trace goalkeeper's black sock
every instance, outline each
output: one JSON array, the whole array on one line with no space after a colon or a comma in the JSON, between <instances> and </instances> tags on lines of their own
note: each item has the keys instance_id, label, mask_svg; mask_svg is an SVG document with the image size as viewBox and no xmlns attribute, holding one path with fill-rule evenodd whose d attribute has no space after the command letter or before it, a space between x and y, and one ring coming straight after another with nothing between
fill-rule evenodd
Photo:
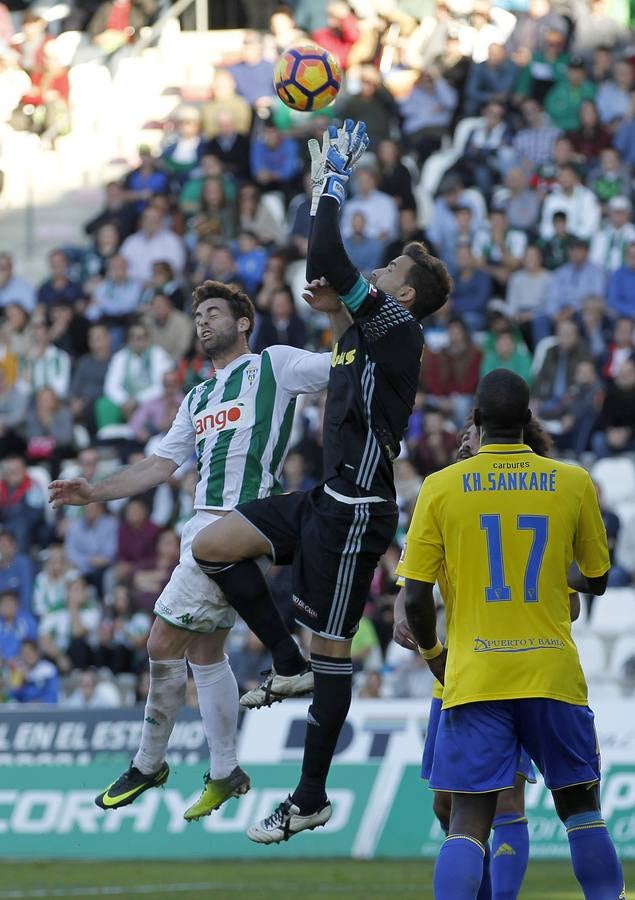
<instances>
[{"instance_id":1,"label":"goalkeeper's black sock","mask_svg":"<svg viewBox=\"0 0 635 900\"><path fill-rule=\"evenodd\" d=\"M299 784L291 798L299 808L301 814L306 815L319 810L326 800L326 781L339 736L350 707L352 691L352 660L311 654L311 663L314 674L314 697L308 712L302 772Z\"/></svg>"}]
</instances>

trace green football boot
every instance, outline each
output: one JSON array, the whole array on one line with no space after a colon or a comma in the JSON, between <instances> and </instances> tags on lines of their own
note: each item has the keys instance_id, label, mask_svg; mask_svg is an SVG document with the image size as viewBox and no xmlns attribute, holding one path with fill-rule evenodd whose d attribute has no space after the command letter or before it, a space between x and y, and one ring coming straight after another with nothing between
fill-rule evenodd
<instances>
[{"instance_id":1,"label":"green football boot","mask_svg":"<svg viewBox=\"0 0 635 900\"><path fill-rule=\"evenodd\" d=\"M211 780L209 772L204 775L204 788L198 800L184 812L184 818L188 821L196 821L203 817L211 814L230 798L246 794L251 786L250 777L238 766L224 779Z\"/></svg>"},{"instance_id":2,"label":"green football boot","mask_svg":"<svg viewBox=\"0 0 635 900\"><path fill-rule=\"evenodd\" d=\"M143 793L150 788L162 786L167 781L170 770L168 765L165 761L158 771L147 775L140 772L132 763L128 769L102 793L95 798L95 804L103 809L117 809L131 804Z\"/></svg>"}]
</instances>

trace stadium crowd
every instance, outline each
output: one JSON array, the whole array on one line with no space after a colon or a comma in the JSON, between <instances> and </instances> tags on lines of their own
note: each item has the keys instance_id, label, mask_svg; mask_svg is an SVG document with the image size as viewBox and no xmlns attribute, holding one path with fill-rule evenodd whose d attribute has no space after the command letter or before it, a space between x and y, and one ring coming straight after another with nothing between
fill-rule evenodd
<instances>
[{"instance_id":1,"label":"stadium crowd","mask_svg":"<svg viewBox=\"0 0 635 900\"><path fill-rule=\"evenodd\" d=\"M392 642L393 571L422 478L450 462L480 376L503 365L530 382L534 410L553 437L555 454L584 463L635 453L635 36L597 0L532 0L514 5L471 0L426 5L404 1L349 6L345 1L299 3L293 8L269 6L269 29L245 31L241 53L216 67L204 100L180 102L165 125L161 147L142 146L125 176L104 186L103 208L85 226L85 243L57 248L48 256L49 277L39 284L15 269L10 246L0 248L0 699L21 702L65 702L79 707L144 702L146 643L154 603L178 559L180 531L191 513L196 471L194 460L179 469L170 483L132 500L50 512L45 485L61 473L95 479L151 450L169 427L184 393L211 373L196 341L190 311L191 288L208 278L244 286L259 313L251 348L256 352L275 343L328 351L328 322L300 302L308 237L310 197L306 137L318 136L332 117L364 119L373 142L355 175L341 225L350 257L364 274L397 255L407 240L423 240L449 265L456 283L451 302L425 327L427 344L418 400L396 468L401 527L376 576L353 651L360 696L422 696L431 682L425 663ZM39 8L27 9L18 26L0 2L0 117L8 128L34 130L50 147L71 128L68 72L55 55L55 41ZM274 97L271 63L278 51L307 35L335 54L347 74L335 107L313 114L292 113ZM157 14L158 4L116 1L97 5L82 42L109 64ZM296 419L293 448L283 469L283 490L306 489L320 480L321 403L304 402ZM610 586L623 587L635 582L635 525L606 508L605 519L613 555ZM228 647L241 691L255 685L268 660L256 638L238 625ZM445 149L459 128L467 135L461 155L443 172L422 226L421 168L432 153ZM289 571L273 570L271 584L282 611L291 619Z\"/></svg>"}]
</instances>

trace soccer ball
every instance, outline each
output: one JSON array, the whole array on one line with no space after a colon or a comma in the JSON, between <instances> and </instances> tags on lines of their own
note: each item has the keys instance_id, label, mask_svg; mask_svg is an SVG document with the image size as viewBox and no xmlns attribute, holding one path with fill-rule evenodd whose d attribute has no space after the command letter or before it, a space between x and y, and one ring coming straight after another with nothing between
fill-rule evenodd
<instances>
[{"instance_id":1,"label":"soccer ball","mask_svg":"<svg viewBox=\"0 0 635 900\"><path fill-rule=\"evenodd\" d=\"M331 53L315 44L302 44L288 49L279 58L274 69L274 85L277 95L284 104L293 109L304 111L320 110L333 102L341 86L342 75L340 66Z\"/></svg>"}]
</instances>

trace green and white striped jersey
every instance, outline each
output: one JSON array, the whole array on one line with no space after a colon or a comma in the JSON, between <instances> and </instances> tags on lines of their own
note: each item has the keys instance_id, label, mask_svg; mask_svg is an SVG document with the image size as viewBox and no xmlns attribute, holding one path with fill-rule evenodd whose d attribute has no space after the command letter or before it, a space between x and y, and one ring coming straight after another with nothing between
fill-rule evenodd
<instances>
[{"instance_id":1,"label":"green and white striped jersey","mask_svg":"<svg viewBox=\"0 0 635 900\"><path fill-rule=\"evenodd\" d=\"M195 493L194 506L198 509L231 509L241 502L261 498L280 490L278 480L288 447L296 401L298 394L319 392L327 387L330 369L330 354L309 352L277 344L259 354L244 354L222 369L218 369L213 377L192 389L182 402L171 428L153 452L180 465L188 459L195 448L199 478Z\"/></svg>"}]
</instances>

